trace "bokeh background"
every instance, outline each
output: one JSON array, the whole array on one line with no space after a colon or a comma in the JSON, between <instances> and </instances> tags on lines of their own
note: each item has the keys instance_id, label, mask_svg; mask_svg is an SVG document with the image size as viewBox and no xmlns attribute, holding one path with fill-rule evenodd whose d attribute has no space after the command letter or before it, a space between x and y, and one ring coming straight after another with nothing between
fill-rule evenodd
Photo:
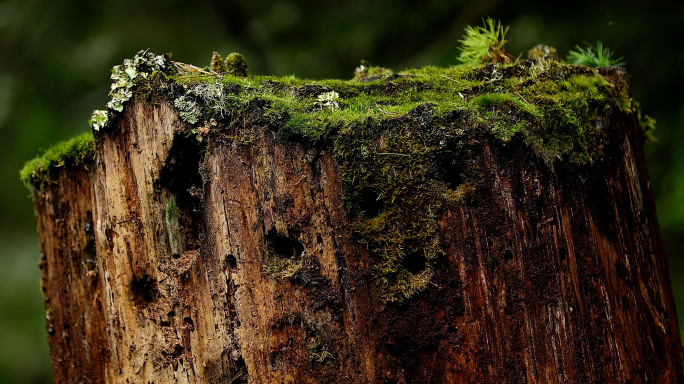
<instances>
[{"instance_id":1,"label":"bokeh background","mask_svg":"<svg viewBox=\"0 0 684 384\"><path fill-rule=\"evenodd\" d=\"M646 113L657 119L657 142L646 144L647 158L681 322L684 318L684 128L684 39L684 1L605 1L577 0L564 2L487 0L462 1L357 0L339 1L199 0L102 0L0 0L0 383L52 383L37 265L39 254L31 201L17 174L25 162L56 141L65 139L88 129L87 120L92 110L103 108L108 98L110 68L146 47L157 53L172 52L174 60L207 66L212 52L242 52L252 73L280 75L292 74L307 78L350 78L361 59L396 70L430 64L445 66L456 64L458 42L466 25L478 25L486 14L510 26L508 50L517 56L540 42L556 47L563 57L577 43L602 41L626 60L635 96Z\"/></svg>"}]
</instances>

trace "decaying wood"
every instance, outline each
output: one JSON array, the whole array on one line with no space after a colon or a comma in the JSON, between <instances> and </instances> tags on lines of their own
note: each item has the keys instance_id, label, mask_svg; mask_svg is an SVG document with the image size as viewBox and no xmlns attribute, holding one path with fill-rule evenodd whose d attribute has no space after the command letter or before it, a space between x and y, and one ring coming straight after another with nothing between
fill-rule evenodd
<instances>
[{"instance_id":1,"label":"decaying wood","mask_svg":"<svg viewBox=\"0 0 684 384\"><path fill-rule=\"evenodd\" d=\"M193 139L176 134L185 128L171 106L137 101L128 105L116 128L98 136L96 160L85 169L63 169L57 180L34 193L43 260L41 265L49 338L56 382L159 383L536 383L683 383L682 354L672 295L636 124L628 118L613 127L615 139L601 163L581 169L561 166L551 171L520 141L505 145L483 136L477 158L484 176L484 187L465 203L447 209L438 221L445 255L436 262L434 281L425 291L401 303L383 303L373 279L372 261L365 247L355 241L354 229L344 211L339 166L329 150L276 140L273 130L256 128L249 146L213 139L206 151ZM287 258L302 253L302 265L286 278L271 277L263 268L269 257ZM170 224L168 210L170 198L177 203L178 226Z\"/></svg>"}]
</instances>

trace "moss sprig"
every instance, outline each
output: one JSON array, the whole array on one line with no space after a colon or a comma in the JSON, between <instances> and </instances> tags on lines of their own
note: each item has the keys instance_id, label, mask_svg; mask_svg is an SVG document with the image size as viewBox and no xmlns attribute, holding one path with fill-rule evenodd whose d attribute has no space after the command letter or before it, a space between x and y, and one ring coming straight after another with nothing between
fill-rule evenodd
<instances>
[{"instance_id":1,"label":"moss sprig","mask_svg":"<svg viewBox=\"0 0 684 384\"><path fill-rule=\"evenodd\" d=\"M575 65L582 65L590 67L624 66L623 57L613 58L613 52L608 47L604 47L601 41L598 40L595 47L588 44L583 48L576 44L576 50L569 51L567 58L568 63Z\"/></svg>"},{"instance_id":2,"label":"moss sprig","mask_svg":"<svg viewBox=\"0 0 684 384\"><path fill-rule=\"evenodd\" d=\"M507 41L505 37L509 27L503 27L500 22L488 17L483 20L484 26L467 26L465 29L465 35L463 39L458 41L461 42L459 59L461 63L465 64L474 65L489 63L508 62L515 58L504 50L504 46Z\"/></svg>"}]
</instances>

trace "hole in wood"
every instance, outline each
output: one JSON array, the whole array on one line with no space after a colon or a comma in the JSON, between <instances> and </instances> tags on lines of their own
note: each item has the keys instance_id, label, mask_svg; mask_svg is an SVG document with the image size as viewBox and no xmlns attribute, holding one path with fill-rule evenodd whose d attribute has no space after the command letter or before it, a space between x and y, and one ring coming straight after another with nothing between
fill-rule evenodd
<instances>
[{"instance_id":1,"label":"hole in wood","mask_svg":"<svg viewBox=\"0 0 684 384\"><path fill-rule=\"evenodd\" d=\"M156 282L149 274L144 274L141 278L134 277L131 282L130 287L134 297L138 302L143 303L148 303L153 302L155 298L157 293L157 286Z\"/></svg>"},{"instance_id":2,"label":"hole in wood","mask_svg":"<svg viewBox=\"0 0 684 384\"><path fill-rule=\"evenodd\" d=\"M370 218L378 216L383 209L384 208L384 204L380 198L378 192L372 189L366 189L361 192L358 202L358 205L364 216L365 217Z\"/></svg>"},{"instance_id":3,"label":"hole in wood","mask_svg":"<svg viewBox=\"0 0 684 384\"><path fill-rule=\"evenodd\" d=\"M434 154L433 158L435 170L435 178L445 183L446 186L451 189L455 189L462 184L463 184L466 178L466 166L463 162L464 155L448 150L442 150Z\"/></svg>"},{"instance_id":4,"label":"hole in wood","mask_svg":"<svg viewBox=\"0 0 684 384\"><path fill-rule=\"evenodd\" d=\"M236 257L232 254L228 254L225 258L225 265L231 268L236 268L237 264L237 262ZM224 269L226 268L224 265Z\"/></svg>"},{"instance_id":5,"label":"hole in wood","mask_svg":"<svg viewBox=\"0 0 684 384\"><path fill-rule=\"evenodd\" d=\"M266 241L268 242L270 250L272 251L274 255L283 258L291 258L294 256L299 256L303 253L304 249L303 245L299 241L283 235L278 232L275 227L272 227L266 235Z\"/></svg>"},{"instance_id":6,"label":"hole in wood","mask_svg":"<svg viewBox=\"0 0 684 384\"><path fill-rule=\"evenodd\" d=\"M412 252L406 255L405 255L403 261L402 259L402 264L406 270L413 274L418 274L423 271L426 267L426 259L421 253L417 252Z\"/></svg>"},{"instance_id":7,"label":"hole in wood","mask_svg":"<svg viewBox=\"0 0 684 384\"><path fill-rule=\"evenodd\" d=\"M180 134L175 136L162 170L160 170L156 188L168 190L174 198L178 213L178 219L179 235L181 239L182 249L176 250L172 256L177 259L182 255L180 251L198 249L201 241L202 225L201 213L203 186L203 180L200 172L203 153L199 143L191 136L186 137Z\"/></svg>"}]
</instances>

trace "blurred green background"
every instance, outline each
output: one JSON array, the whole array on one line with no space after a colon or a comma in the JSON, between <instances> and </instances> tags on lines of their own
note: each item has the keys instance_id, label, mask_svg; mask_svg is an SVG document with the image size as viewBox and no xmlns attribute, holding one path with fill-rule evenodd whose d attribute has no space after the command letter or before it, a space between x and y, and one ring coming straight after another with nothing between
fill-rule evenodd
<instances>
[{"instance_id":1,"label":"blurred green background","mask_svg":"<svg viewBox=\"0 0 684 384\"><path fill-rule=\"evenodd\" d=\"M244 53L252 73L318 78L350 78L361 59L396 70L430 64L445 66L456 64L458 42L466 25L481 24L482 16L489 15L510 26L508 50L517 56L538 43L555 46L563 57L577 43L602 41L626 61L635 97L645 112L657 119L657 142L646 144L647 157L681 322L684 316L684 210L684 140L683 63L684 3L671 1L575 1L550 5L547 1L412 1L402 0L358 1L284 1L248 0L230 1L140 0L94 1L3 0L0 4L0 183L0 366L0 383L47 383L52 381L39 285L38 250L31 200L18 178L18 169L50 144L88 129L87 120L93 109L103 108L108 98L110 68L146 47L157 53L172 52L174 60L206 66L213 51Z\"/></svg>"}]
</instances>

